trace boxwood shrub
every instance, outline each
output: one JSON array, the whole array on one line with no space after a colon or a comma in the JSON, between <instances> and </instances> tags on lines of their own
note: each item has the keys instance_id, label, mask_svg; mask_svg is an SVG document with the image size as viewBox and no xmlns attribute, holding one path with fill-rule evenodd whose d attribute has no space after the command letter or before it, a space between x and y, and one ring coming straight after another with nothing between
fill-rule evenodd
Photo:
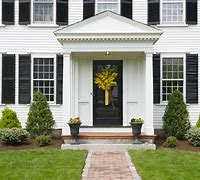
<instances>
[{"instance_id":1,"label":"boxwood shrub","mask_svg":"<svg viewBox=\"0 0 200 180\"><path fill-rule=\"evenodd\" d=\"M29 132L21 128L3 128L5 129L0 129L0 140L1 140L6 143L9 144L20 144L24 143L28 140L30 136Z\"/></svg>"},{"instance_id":2,"label":"boxwood shrub","mask_svg":"<svg viewBox=\"0 0 200 180\"><path fill-rule=\"evenodd\" d=\"M186 136L187 140L194 146L200 146L200 128L194 127L193 127L187 131Z\"/></svg>"},{"instance_id":3,"label":"boxwood shrub","mask_svg":"<svg viewBox=\"0 0 200 180\"><path fill-rule=\"evenodd\" d=\"M42 147L48 145L49 145L49 144L51 141L51 136L49 135L41 135L36 137L36 142L38 146Z\"/></svg>"},{"instance_id":4,"label":"boxwood shrub","mask_svg":"<svg viewBox=\"0 0 200 180\"><path fill-rule=\"evenodd\" d=\"M169 136L166 140L164 144L165 147L169 147L173 148L176 147L178 142L176 137L174 136Z\"/></svg>"},{"instance_id":5,"label":"boxwood shrub","mask_svg":"<svg viewBox=\"0 0 200 180\"><path fill-rule=\"evenodd\" d=\"M17 115L16 112L11 109L10 109L7 107L3 109L2 113L2 117L0 119L0 128L12 128L16 127L17 128L21 128L21 124L18 118L17 119Z\"/></svg>"}]
</instances>

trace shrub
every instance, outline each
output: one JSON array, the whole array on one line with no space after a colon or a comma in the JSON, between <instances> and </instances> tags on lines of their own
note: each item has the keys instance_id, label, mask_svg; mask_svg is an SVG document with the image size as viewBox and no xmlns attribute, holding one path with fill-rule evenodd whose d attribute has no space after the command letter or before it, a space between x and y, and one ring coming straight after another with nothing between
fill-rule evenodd
<instances>
[{"instance_id":1,"label":"shrub","mask_svg":"<svg viewBox=\"0 0 200 180\"><path fill-rule=\"evenodd\" d=\"M169 136L166 140L164 144L165 147L169 147L173 148L176 147L178 142L176 137L174 136Z\"/></svg>"},{"instance_id":2,"label":"shrub","mask_svg":"<svg viewBox=\"0 0 200 180\"><path fill-rule=\"evenodd\" d=\"M4 129L0 129L0 139L6 143L9 144L21 144L25 142L29 139L30 135L29 132L21 128L6 128Z\"/></svg>"},{"instance_id":3,"label":"shrub","mask_svg":"<svg viewBox=\"0 0 200 180\"><path fill-rule=\"evenodd\" d=\"M41 135L47 135L51 133L51 130L55 122L53 119L52 113L49 107L46 97L40 92L35 92L34 94L33 101L30 107L28 115L28 119L26 124L26 128L30 133L31 135L35 137Z\"/></svg>"},{"instance_id":4,"label":"shrub","mask_svg":"<svg viewBox=\"0 0 200 180\"><path fill-rule=\"evenodd\" d=\"M200 114L197 122L196 125L197 128L200 128Z\"/></svg>"},{"instance_id":5,"label":"shrub","mask_svg":"<svg viewBox=\"0 0 200 180\"><path fill-rule=\"evenodd\" d=\"M191 126L188 118L189 116L186 105L184 101L182 93L178 91L174 91L170 96L169 99L168 104L167 104L163 118L163 128L165 137L174 136L178 138L184 138L185 135L187 131Z\"/></svg>"},{"instance_id":6,"label":"shrub","mask_svg":"<svg viewBox=\"0 0 200 180\"><path fill-rule=\"evenodd\" d=\"M194 146L200 146L200 128L194 127L193 127L187 131L186 137L189 142Z\"/></svg>"},{"instance_id":7,"label":"shrub","mask_svg":"<svg viewBox=\"0 0 200 180\"><path fill-rule=\"evenodd\" d=\"M0 128L11 128L15 127L17 128L21 128L21 125L19 119L18 120L16 112L6 107L2 112L2 116L0 120Z\"/></svg>"},{"instance_id":8,"label":"shrub","mask_svg":"<svg viewBox=\"0 0 200 180\"><path fill-rule=\"evenodd\" d=\"M43 147L44 146L49 145L49 144L51 141L51 136L49 135L41 135L36 137L36 142L39 147Z\"/></svg>"}]
</instances>

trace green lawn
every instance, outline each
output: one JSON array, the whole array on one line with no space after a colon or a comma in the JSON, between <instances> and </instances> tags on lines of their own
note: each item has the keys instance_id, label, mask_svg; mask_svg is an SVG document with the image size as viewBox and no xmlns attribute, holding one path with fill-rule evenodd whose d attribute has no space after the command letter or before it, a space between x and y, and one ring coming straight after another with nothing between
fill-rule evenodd
<instances>
[{"instance_id":1,"label":"green lawn","mask_svg":"<svg viewBox=\"0 0 200 180\"><path fill-rule=\"evenodd\" d=\"M199 180L200 178L200 152L198 153L186 152L182 152L174 150L158 150L154 151L152 150L142 151L130 150L129 153L133 163L135 164L136 168L142 179L143 180Z\"/></svg>"},{"instance_id":2,"label":"green lawn","mask_svg":"<svg viewBox=\"0 0 200 180\"><path fill-rule=\"evenodd\" d=\"M81 175L87 153L86 151L77 151L67 150L51 149L44 148L40 149L21 151L12 151L0 152L0 179L3 180L60 180L77 180L81 179Z\"/></svg>"}]
</instances>

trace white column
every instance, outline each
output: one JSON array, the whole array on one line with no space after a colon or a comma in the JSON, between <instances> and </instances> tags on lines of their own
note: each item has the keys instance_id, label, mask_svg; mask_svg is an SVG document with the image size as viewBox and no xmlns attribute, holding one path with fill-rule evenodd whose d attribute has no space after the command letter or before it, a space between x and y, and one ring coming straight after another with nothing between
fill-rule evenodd
<instances>
[{"instance_id":1,"label":"white column","mask_svg":"<svg viewBox=\"0 0 200 180\"><path fill-rule=\"evenodd\" d=\"M0 54L0 104L2 104L2 54Z\"/></svg>"},{"instance_id":2,"label":"white column","mask_svg":"<svg viewBox=\"0 0 200 180\"><path fill-rule=\"evenodd\" d=\"M70 134L70 130L67 124L67 121L70 119L71 115L71 93L72 95L71 88L71 78L71 63L72 65L70 54L69 52L65 52L63 58L63 120L62 135L68 135Z\"/></svg>"},{"instance_id":3,"label":"white column","mask_svg":"<svg viewBox=\"0 0 200 180\"><path fill-rule=\"evenodd\" d=\"M152 53L146 53L145 68L145 108L144 131L146 135L154 135L153 120L153 67L152 62L153 64L152 57Z\"/></svg>"}]
</instances>

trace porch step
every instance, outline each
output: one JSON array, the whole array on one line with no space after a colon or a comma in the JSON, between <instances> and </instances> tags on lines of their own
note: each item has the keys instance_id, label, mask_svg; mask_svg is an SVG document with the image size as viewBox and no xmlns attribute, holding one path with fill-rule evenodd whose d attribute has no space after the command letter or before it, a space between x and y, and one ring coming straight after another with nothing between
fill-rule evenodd
<instances>
[{"instance_id":1,"label":"porch step","mask_svg":"<svg viewBox=\"0 0 200 180\"><path fill-rule=\"evenodd\" d=\"M120 133L108 132L99 133L101 132L80 132L78 140L80 144L131 144L133 140L133 136L132 133L127 132L129 133L124 132ZM154 143L155 137L157 136L150 136L143 134L141 134L140 137L141 141L145 142ZM70 144L72 137L71 139L71 135L65 135L67 136L63 136L64 143L66 144Z\"/></svg>"}]
</instances>

